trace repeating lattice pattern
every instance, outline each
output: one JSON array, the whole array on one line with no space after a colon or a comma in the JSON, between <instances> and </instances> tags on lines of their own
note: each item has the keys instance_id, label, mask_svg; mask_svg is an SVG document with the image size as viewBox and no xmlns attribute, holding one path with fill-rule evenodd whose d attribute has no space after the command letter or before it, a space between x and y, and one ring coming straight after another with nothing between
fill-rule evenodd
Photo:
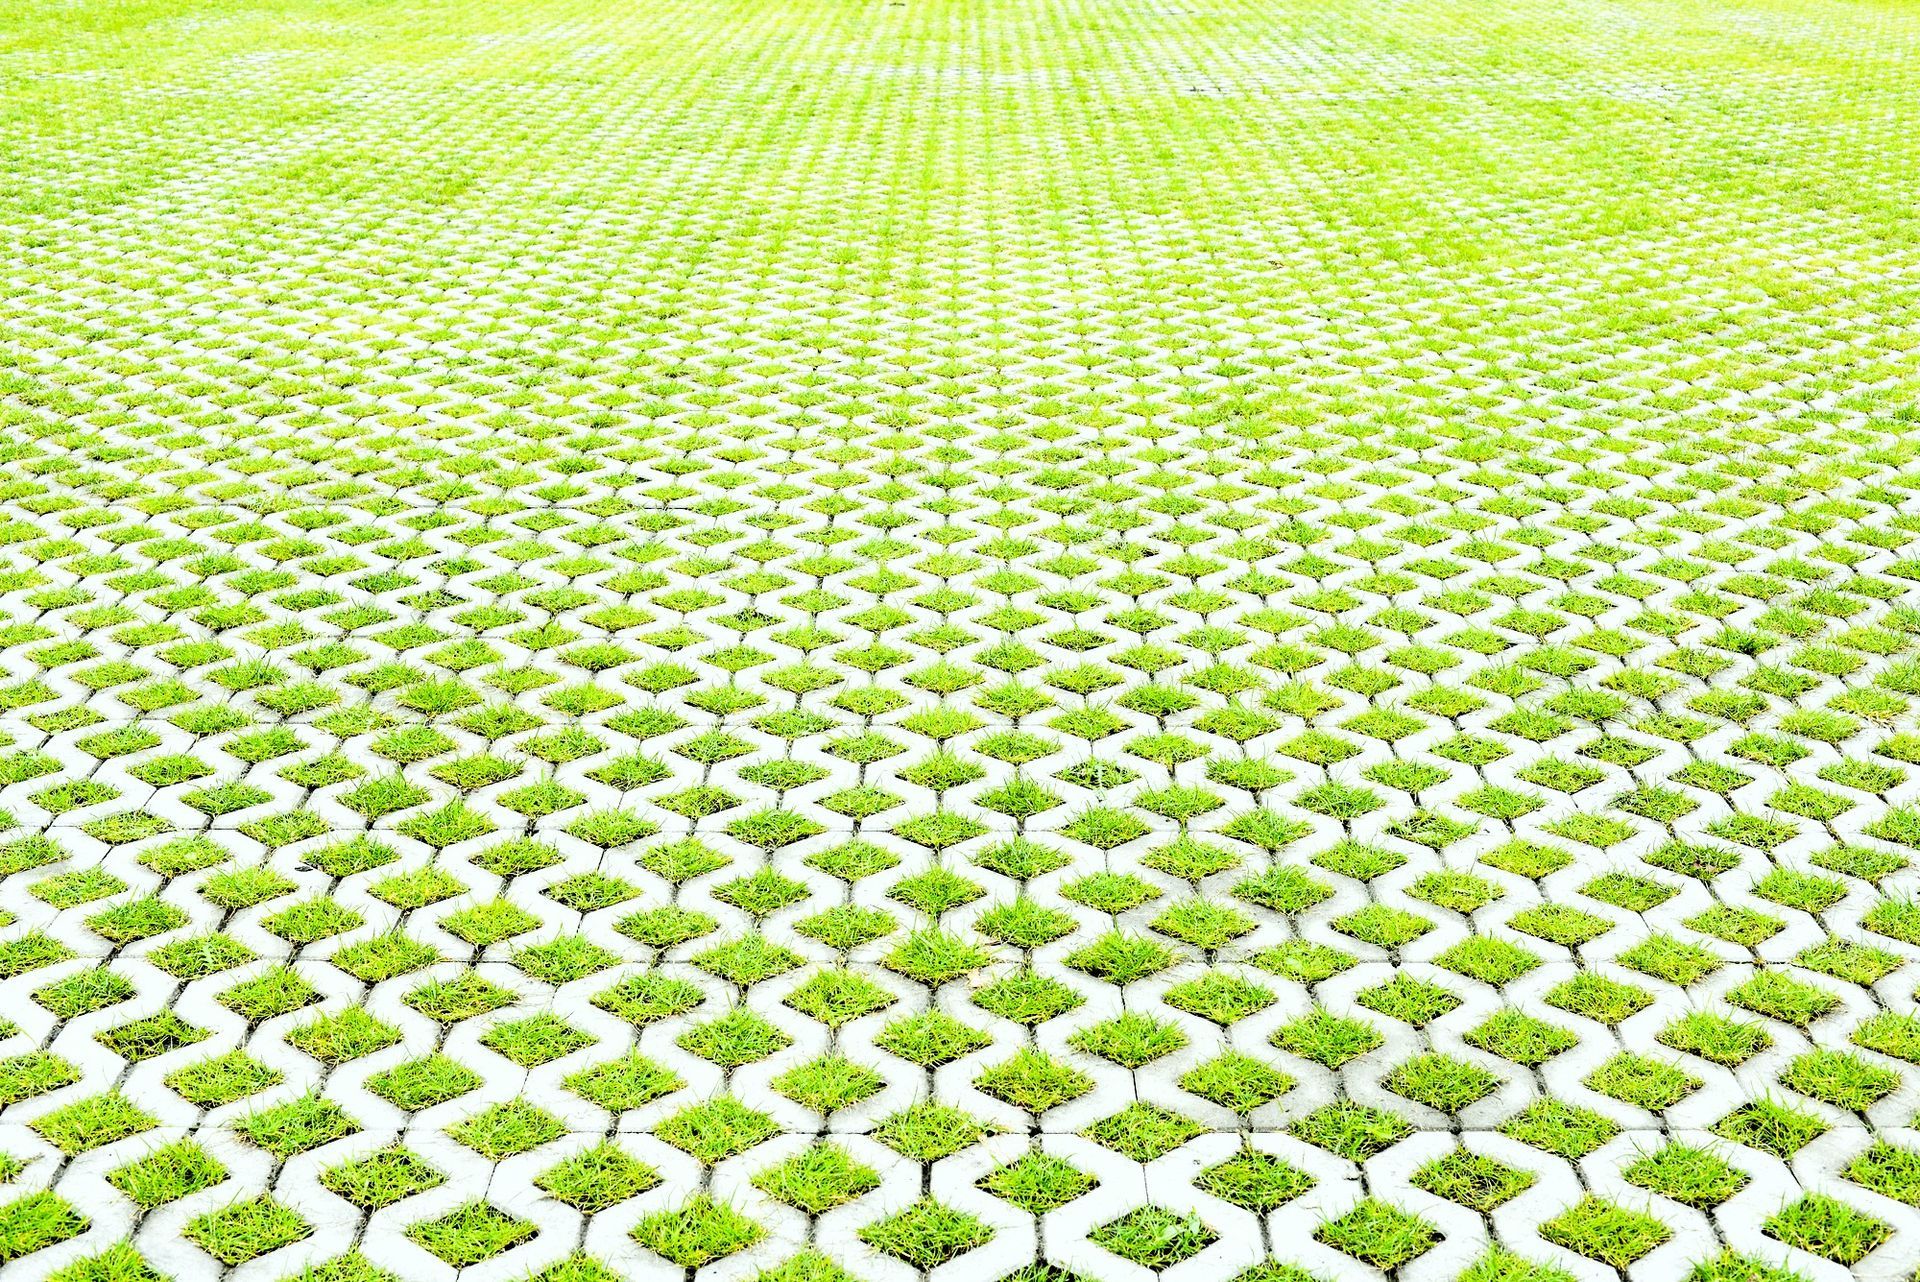
<instances>
[{"instance_id":1,"label":"repeating lattice pattern","mask_svg":"<svg viewBox=\"0 0 1920 1282\"><path fill-rule=\"evenodd\" d=\"M1122 0L280 2L18 0L0 19L7 241L0 337L0 1273L61 1281L603 1279L1331 1282L1386 1273L1438 1282L1906 1278L1920 1262L1920 871L1920 457L1918 11L1908 4L1225 0L1195 9Z\"/></svg>"}]
</instances>

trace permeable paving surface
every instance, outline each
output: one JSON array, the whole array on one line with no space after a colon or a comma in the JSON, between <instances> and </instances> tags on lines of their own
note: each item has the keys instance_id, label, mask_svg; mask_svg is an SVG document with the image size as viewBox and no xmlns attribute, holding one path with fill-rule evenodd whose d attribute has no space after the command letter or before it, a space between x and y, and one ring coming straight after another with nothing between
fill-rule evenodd
<instances>
[{"instance_id":1,"label":"permeable paving surface","mask_svg":"<svg viewBox=\"0 0 1920 1282\"><path fill-rule=\"evenodd\" d=\"M714 0L16 4L0 24L0 1073L0 1262L9 1281L488 1279L1047 1282L1562 1281L1906 1278L1920 1262L1920 870L1920 8L1897 2Z\"/></svg>"}]
</instances>

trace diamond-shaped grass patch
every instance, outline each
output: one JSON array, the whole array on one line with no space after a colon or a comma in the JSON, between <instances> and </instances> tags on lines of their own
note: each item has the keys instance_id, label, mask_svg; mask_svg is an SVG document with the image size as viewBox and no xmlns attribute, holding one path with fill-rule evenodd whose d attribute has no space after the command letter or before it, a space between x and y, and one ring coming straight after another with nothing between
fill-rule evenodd
<instances>
[{"instance_id":1,"label":"diamond-shaped grass patch","mask_svg":"<svg viewBox=\"0 0 1920 1282\"><path fill-rule=\"evenodd\" d=\"M131 1062L136 1063L203 1041L209 1034L206 1030L189 1024L169 1011L95 1034L97 1041Z\"/></svg>"},{"instance_id":2,"label":"diamond-shaped grass patch","mask_svg":"<svg viewBox=\"0 0 1920 1282\"><path fill-rule=\"evenodd\" d=\"M1259 1213L1270 1211L1291 1201L1310 1190L1316 1182L1313 1176L1270 1154L1250 1148L1244 1148L1229 1159L1205 1169L1194 1180L1195 1186L1233 1205Z\"/></svg>"},{"instance_id":3,"label":"diamond-shaped grass patch","mask_svg":"<svg viewBox=\"0 0 1920 1282\"><path fill-rule=\"evenodd\" d=\"M917 1015L903 1017L890 1022L874 1040L877 1047L923 1068L934 1068L992 1045L992 1038L978 1029L938 1010L930 1010Z\"/></svg>"},{"instance_id":4,"label":"diamond-shaped grass patch","mask_svg":"<svg viewBox=\"0 0 1920 1282\"><path fill-rule=\"evenodd\" d=\"M523 1098L497 1104L447 1128L447 1134L486 1158L495 1161L531 1150L556 1139L566 1132L564 1124L551 1114Z\"/></svg>"},{"instance_id":5,"label":"diamond-shaped grass patch","mask_svg":"<svg viewBox=\"0 0 1920 1282\"><path fill-rule=\"evenodd\" d=\"M1498 1089L1502 1079L1478 1065L1438 1053L1427 1053L1402 1062L1383 1082L1387 1089L1408 1099L1444 1113L1455 1114Z\"/></svg>"},{"instance_id":6,"label":"diamond-shaped grass patch","mask_svg":"<svg viewBox=\"0 0 1920 1282\"><path fill-rule=\"evenodd\" d=\"M1826 1120L1810 1112L1799 1110L1774 1099L1762 1098L1745 1102L1714 1124L1712 1131L1723 1138L1763 1151L1785 1160L1831 1129Z\"/></svg>"},{"instance_id":7,"label":"diamond-shaped grass patch","mask_svg":"<svg viewBox=\"0 0 1920 1282\"><path fill-rule=\"evenodd\" d=\"M370 1076L366 1081L367 1090L404 1111L415 1112L450 1101L478 1088L482 1081L479 1075L465 1065L448 1056L435 1054L404 1062Z\"/></svg>"},{"instance_id":8,"label":"diamond-shaped grass patch","mask_svg":"<svg viewBox=\"0 0 1920 1282\"><path fill-rule=\"evenodd\" d=\"M1051 976L1029 969L1013 973L971 993L970 1000L980 1009L1027 1027L1037 1026L1083 1005L1086 999L1075 989Z\"/></svg>"},{"instance_id":9,"label":"diamond-shaped grass patch","mask_svg":"<svg viewBox=\"0 0 1920 1282\"><path fill-rule=\"evenodd\" d=\"M1078 1070L1031 1047L1025 1047L1007 1060L984 1071L974 1082L983 1093L1036 1115L1083 1095L1093 1088L1093 1080Z\"/></svg>"},{"instance_id":10,"label":"diamond-shaped grass patch","mask_svg":"<svg viewBox=\"0 0 1920 1282\"><path fill-rule=\"evenodd\" d=\"M1711 1149L1687 1145L1676 1141L1643 1155L1624 1169L1622 1174L1630 1183L1699 1209L1708 1210L1731 1198L1750 1182L1750 1177Z\"/></svg>"},{"instance_id":11,"label":"diamond-shaped grass patch","mask_svg":"<svg viewBox=\"0 0 1920 1282\"><path fill-rule=\"evenodd\" d=\"M684 980L650 973L630 977L594 996L592 1004L637 1026L643 1026L687 1012L702 1004L707 995L696 985Z\"/></svg>"},{"instance_id":12,"label":"diamond-shaped grass patch","mask_svg":"<svg viewBox=\"0 0 1920 1282\"><path fill-rule=\"evenodd\" d=\"M107 1176L108 1182L125 1194L142 1210L148 1210L222 1183L228 1178L228 1170L193 1139L183 1139L152 1151L142 1158L114 1169Z\"/></svg>"},{"instance_id":13,"label":"diamond-shaped grass patch","mask_svg":"<svg viewBox=\"0 0 1920 1282\"><path fill-rule=\"evenodd\" d=\"M166 1085L189 1102L204 1107L218 1107L264 1090L285 1079L281 1072L237 1050L176 1069L163 1079Z\"/></svg>"},{"instance_id":14,"label":"diamond-shaped grass patch","mask_svg":"<svg viewBox=\"0 0 1920 1282\"><path fill-rule=\"evenodd\" d=\"M305 1238L313 1232L312 1226L294 1210L264 1195L233 1203L193 1219L182 1230L185 1236L227 1266L235 1266Z\"/></svg>"},{"instance_id":15,"label":"diamond-shaped grass patch","mask_svg":"<svg viewBox=\"0 0 1920 1282\"><path fill-rule=\"evenodd\" d=\"M1836 1198L1822 1194L1811 1193L1784 1207L1764 1221L1763 1230L1768 1236L1841 1265L1853 1266L1893 1236L1893 1226Z\"/></svg>"},{"instance_id":16,"label":"diamond-shaped grass patch","mask_svg":"<svg viewBox=\"0 0 1920 1282\"><path fill-rule=\"evenodd\" d=\"M989 1242L994 1237L994 1229L973 1216L946 1206L930 1198L924 1197L902 1211L862 1227L857 1235L870 1246L922 1270L932 1269Z\"/></svg>"},{"instance_id":17,"label":"diamond-shaped grass patch","mask_svg":"<svg viewBox=\"0 0 1920 1282\"><path fill-rule=\"evenodd\" d=\"M1183 1049L1189 1040L1177 1025L1136 1012L1126 1012L1114 1018L1079 1030L1067 1039L1074 1048L1129 1069L1138 1069L1156 1059Z\"/></svg>"},{"instance_id":18,"label":"diamond-shaped grass patch","mask_svg":"<svg viewBox=\"0 0 1920 1282\"><path fill-rule=\"evenodd\" d=\"M716 1019L691 1026L676 1039L676 1046L726 1069L733 1069L765 1059L792 1044L792 1039L776 1026L745 1005L735 1007Z\"/></svg>"},{"instance_id":19,"label":"diamond-shaped grass patch","mask_svg":"<svg viewBox=\"0 0 1920 1282\"><path fill-rule=\"evenodd\" d=\"M1093 977L1118 986L1124 986L1159 973L1173 964L1175 955L1163 945L1151 939L1128 935L1117 930L1109 932L1067 956L1067 964Z\"/></svg>"},{"instance_id":20,"label":"diamond-shaped grass patch","mask_svg":"<svg viewBox=\"0 0 1920 1282\"><path fill-rule=\"evenodd\" d=\"M922 1100L882 1120L872 1133L873 1138L911 1160L923 1162L937 1161L971 1145L989 1133L978 1121L957 1108L931 1100Z\"/></svg>"},{"instance_id":21,"label":"diamond-shaped grass patch","mask_svg":"<svg viewBox=\"0 0 1920 1282\"><path fill-rule=\"evenodd\" d=\"M1409 1181L1416 1187L1482 1214L1487 1214L1533 1185L1538 1177L1532 1172L1511 1166L1487 1155L1461 1148L1426 1163L1412 1174Z\"/></svg>"},{"instance_id":22,"label":"diamond-shaped grass patch","mask_svg":"<svg viewBox=\"0 0 1920 1282\"><path fill-rule=\"evenodd\" d=\"M748 1107L733 1097L723 1095L685 1109L662 1121L653 1131L656 1136L710 1166L762 1143L780 1132L772 1118Z\"/></svg>"},{"instance_id":23,"label":"diamond-shaped grass patch","mask_svg":"<svg viewBox=\"0 0 1920 1282\"><path fill-rule=\"evenodd\" d=\"M1245 1114L1284 1095L1296 1086L1296 1080L1249 1055L1229 1051L1187 1071L1180 1079L1181 1088L1207 1101L1241 1114Z\"/></svg>"},{"instance_id":24,"label":"diamond-shaped grass patch","mask_svg":"<svg viewBox=\"0 0 1920 1282\"><path fill-rule=\"evenodd\" d=\"M1864 1187L1912 1206L1920 1207L1920 1153L1911 1148L1881 1140L1875 1142L1853 1159L1845 1170L1846 1177Z\"/></svg>"},{"instance_id":25,"label":"diamond-shaped grass patch","mask_svg":"<svg viewBox=\"0 0 1920 1282\"><path fill-rule=\"evenodd\" d=\"M537 1236L539 1228L530 1221L518 1218L481 1200L464 1204L437 1218L412 1224L407 1230L407 1237L453 1268L463 1268L492 1258Z\"/></svg>"},{"instance_id":26,"label":"diamond-shaped grass patch","mask_svg":"<svg viewBox=\"0 0 1920 1282\"><path fill-rule=\"evenodd\" d=\"M1361 990L1354 999L1369 1009L1420 1028L1458 1008L1463 1000L1443 986L1401 972L1385 983Z\"/></svg>"},{"instance_id":27,"label":"diamond-shaped grass patch","mask_svg":"<svg viewBox=\"0 0 1920 1282\"><path fill-rule=\"evenodd\" d=\"M1631 1210L1589 1194L1560 1215L1540 1225L1539 1232L1545 1240L1623 1271L1631 1264L1671 1238L1671 1229L1652 1216Z\"/></svg>"},{"instance_id":28,"label":"diamond-shaped grass patch","mask_svg":"<svg viewBox=\"0 0 1920 1282\"><path fill-rule=\"evenodd\" d=\"M26 1193L0 1206L0 1266L85 1233L92 1222L68 1201L51 1191L40 1190Z\"/></svg>"},{"instance_id":29,"label":"diamond-shaped grass patch","mask_svg":"<svg viewBox=\"0 0 1920 1282\"><path fill-rule=\"evenodd\" d=\"M757 935L752 935L707 949L693 958L694 963L709 973L745 988L785 973L801 965L803 959L791 950ZM659 980L660 990L682 992L692 986L678 980ZM666 990L665 985L680 985L678 990Z\"/></svg>"},{"instance_id":30,"label":"diamond-shaped grass patch","mask_svg":"<svg viewBox=\"0 0 1920 1282\"><path fill-rule=\"evenodd\" d=\"M1136 1101L1119 1112L1092 1124L1082 1133L1089 1139L1140 1162L1152 1161L1179 1147L1201 1133L1204 1128L1194 1121L1153 1104Z\"/></svg>"},{"instance_id":31,"label":"diamond-shaped grass patch","mask_svg":"<svg viewBox=\"0 0 1920 1282\"><path fill-rule=\"evenodd\" d=\"M234 1129L252 1143L277 1157L286 1158L358 1133L361 1126L332 1101L316 1095L308 1095L285 1103L251 1113L234 1124Z\"/></svg>"},{"instance_id":32,"label":"diamond-shaped grass patch","mask_svg":"<svg viewBox=\"0 0 1920 1282\"><path fill-rule=\"evenodd\" d=\"M1440 1240L1441 1235L1435 1227L1419 1217L1378 1199L1370 1198L1361 1202L1345 1214L1322 1224L1314 1235L1316 1240L1362 1262L1386 1271L1394 1270L1426 1253Z\"/></svg>"},{"instance_id":33,"label":"diamond-shaped grass patch","mask_svg":"<svg viewBox=\"0 0 1920 1282\"><path fill-rule=\"evenodd\" d=\"M1016 1207L1031 1214L1043 1214L1066 1204L1097 1188L1099 1180L1058 1156L1035 1149L1010 1163L999 1166L978 1181L978 1186Z\"/></svg>"},{"instance_id":34,"label":"diamond-shaped grass patch","mask_svg":"<svg viewBox=\"0 0 1920 1282\"><path fill-rule=\"evenodd\" d=\"M889 989L854 971L822 968L787 995L783 1004L832 1028L837 1028L849 1022L893 1005L899 998Z\"/></svg>"},{"instance_id":35,"label":"diamond-shaped grass patch","mask_svg":"<svg viewBox=\"0 0 1920 1282\"><path fill-rule=\"evenodd\" d=\"M330 1168L320 1176L323 1187L364 1210L378 1210L444 1183L446 1177L422 1157L402 1147L395 1147L371 1155L363 1159Z\"/></svg>"},{"instance_id":36,"label":"diamond-shaped grass patch","mask_svg":"<svg viewBox=\"0 0 1920 1282\"><path fill-rule=\"evenodd\" d=\"M535 1067L552 1061L594 1044L595 1038L573 1027L555 1015L543 1013L522 1019L495 1023L480 1039L481 1045L523 1067Z\"/></svg>"},{"instance_id":37,"label":"diamond-shaped grass patch","mask_svg":"<svg viewBox=\"0 0 1920 1282\"><path fill-rule=\"evenodd\" d=\"M593 1214L636 1196L659 1184L661 1179L652 1167L634 1158L611 1142L604 1141L549 1168L534 1179L534 1184L558 1200L585 1214Z\"/></svg>"},{"instance_id":38,"label":"diamond-shaped grass patch","mask_svg":"<svg viewBox=\"0 0 1920 1282\"><path fill-rule=\"evenodd\" d=\"M408 993L403 999L406 1004L430 1019L443 1024L452 1024L492 1012L516 1001L513 992L494 984L475 972L469 971L450 979L428 981Z\"/></svg>"},{"instance_id":39,"label":"diamond-shaped grass patch","mask_svg":"<svg viewBox=\"0 0 1920 1282\"><path fill-rule=\"evenodd\" d=\"M1315 1009L1275 1030L1270 1039L1275 1046L1334 1070L1384 1044L1383 1036L1369 1022L1335 1014L1322 1008Z\"/></svg>"},{"instance_id":40,"label":"diamond-shaped grass patch","mask_svg":"<svg viewBox=\"0 0 1920 1282\"><path fill-rule=\"evenodd\" d=\"M95 1254L82 1256L50 1275L50 1282L170 1282L130 1242L120 1241ZM0 1263L7 1262L6 1249L0 1248ZM0 1241L6 1237L5 1231L0 1229Z\"/></svg>"},{"instance_id":41,"label":"diamond-shaped grass patch","mask_svg":"<svg viewBox=\"0 0 1920 1282\"><path fill-rule=\"evenodd\" d=\"M1395 1114L1351 1101L1338 1101L1296 1119L1287 1128L1293 1136L1351 1161L1362 1162L1402 1141L1413 1133L1411 1125Z\"/></svg>"},{"instance_id":42,"label":"diamond-shaped grass patch","mask_svg":"<svg viewBox=\"0 0 1920 1282\"><path fill-rule=\"evenodd\" d=\"M752 1246L765 1235L760 1225L734 1208L701 1193L677 1209L657 1212L641 1219L631 1230L633 1238L642 1246L689 1271Z\"/></svg>"},{"instance_id":43,"label":"diamond-shaped grass patch","mask_svg":"<svg viewBox=\"0 0 1920 1282\"><path fill-rule=\"evenodd\" d=\"M69 1157L151 1129L158 1121L117 1091L80 1099L43 1115L31 1123L34 1130Z\"/></svg>"},{"instance_id":44,"label":"diamond-shaped grass patch","mask_svg":"<svg viewBox=\"0 0 1920 1282\"><path fill-rule=\"evenodd\" d=\"M78 1082L80 1075L78 1068L65 1058L42 1051L31 1051L0 1059L0 1107L5 1107Z\"/></svg>"},{"instance_id":45,"label":"diamond-shaped grass patch","mask_svg":"<svg viewBox=\"0 0 1920 1282\"><path fill-rule=\"evenodd\" d=\"M1115 1255L1146 1268L1161 1271L1190 1259L1218 1240L1218 1234L1195 1213L1180 1214L1158 1206L1145 1205L1099 1227L1087 1235L1092 1242Z\"/></svg>"},{"instance_id":46,"label":"diamond-shaped grass patch","mask_svg":"<svg viewBox=\"0 0 1920 1282\"><path fill-rule=\"evenodd\" d=\"M885 1082L877 1072L842 1055L825 1055L789 1069L771 1082L774 1089L790 1100L823 1115L828 1115L861 1102L882 1090Z\"/></svg>"},{"instance_id":47,"label":"diamond-shaped grass patch","mask_svg":"<svg viewBox=\"0 0 1920 1282\"><path fill-rule=\"evenodd\" d=\"M633 1050L621 1058L593 1065L567 1076L562 1082L569 1090L608 1111L617 1114L640 1107L680 1090L685 1084L682 1077Z\"/></svg>"},{"instance_id":48,"label":"diamond-shaped grass patch","mask_svg":"<svg viewBox=\"0 0 1920 1282\"><path fill-rule=\"evenodd\" d=\"M1272 990L1232 974L1215 971L1198 978L1170 987L1161 999L1170 1006L1226 1027L1261 1011L1278 999Z\"/></svg>"},{"instance_id":49,"label":"diamond-shaped grass patch","mask_svg":"<svg viewBox=\"0 0 1920 1282\"><path fill-rule=\"evenodd\" d=\"M816 1215L868 1193L879 1186L879 1176L873 1169L854 1159L844 1148L832 1143L818 1143L755 1175L753 1184L770 1196L810 1215Z\"/></svg>"},{"instance_id":50,"label":"diamond-shaped grass patch","mask_svg":"<svg viewBox=\"0 0 1920 1282\"><path fill-rule=\"evenodd\" d=\"M1593 1111L1548 1098L1537 1100L1502 1124L1499 1131L1509 1137L1569 1160L1576 1160L1604 1146L1619 1133L1619 1126L1608 1117Z\"/></svg>"}]
</instances>

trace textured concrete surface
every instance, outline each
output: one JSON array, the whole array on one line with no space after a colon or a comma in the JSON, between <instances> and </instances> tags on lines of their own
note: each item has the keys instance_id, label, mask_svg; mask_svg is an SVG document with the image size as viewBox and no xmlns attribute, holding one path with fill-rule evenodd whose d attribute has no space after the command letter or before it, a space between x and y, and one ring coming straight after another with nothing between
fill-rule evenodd
<instances>
[{"instance_id":1,"label":"textured concrete surface","mask_svg":"<svg viewBox=\"0 0 1920 1282\"><path fill-rule=\"evenodd\" d=\"M1245 1282L1906 1279L1920 1262L1919 875L1920 528L1916 9L1907 3L873 2L23 3L0 14L0 227L0 1272L17 1279L640 1280Z\"/></svg>"}]
</instances>

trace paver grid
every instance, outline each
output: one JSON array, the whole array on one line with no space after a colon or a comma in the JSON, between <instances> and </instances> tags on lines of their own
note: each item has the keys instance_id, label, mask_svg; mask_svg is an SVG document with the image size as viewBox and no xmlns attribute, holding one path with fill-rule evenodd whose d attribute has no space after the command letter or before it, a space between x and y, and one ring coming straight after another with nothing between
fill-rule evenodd
<instances>
[{"instance_id":1,"label":"paver grid","mask_svg":"<svg viewBox=\"0 0 1920 1282\"><path fill-rule=\"evenodd\" d=\"M1241 3L815 3L25 3L0 16L7 253L0 334L0 1270L10 1280L525 1278L1176 1280L1443 1280L1905 1278L1920 1264L1918 730L1916 159L1920 10L1898 3Z\"/></svg>"}]
</instances>

